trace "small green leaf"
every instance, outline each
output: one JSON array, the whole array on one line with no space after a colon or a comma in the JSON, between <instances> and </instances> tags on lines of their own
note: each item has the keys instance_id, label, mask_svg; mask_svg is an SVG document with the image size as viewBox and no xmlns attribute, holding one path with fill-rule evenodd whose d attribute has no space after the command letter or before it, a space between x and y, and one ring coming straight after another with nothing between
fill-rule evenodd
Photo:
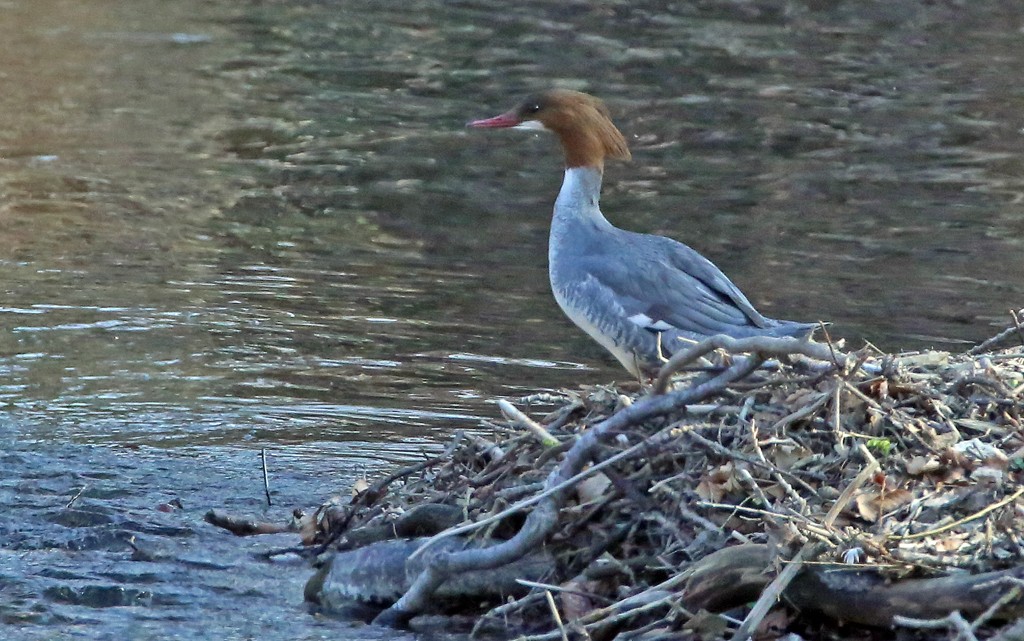
<instances>
[{"instance_id":1,"label":"small green leaf","mask_svg":"<svg viewBox=\"0 0 1024 641\"><path fill-rule=\"evenodd\" d=\"M875 438L867 441L866 445L869 449L878 453L884 456L888 456L893 448L893 443L889 440L885 438Z\"/></svg>"}]
</instances>

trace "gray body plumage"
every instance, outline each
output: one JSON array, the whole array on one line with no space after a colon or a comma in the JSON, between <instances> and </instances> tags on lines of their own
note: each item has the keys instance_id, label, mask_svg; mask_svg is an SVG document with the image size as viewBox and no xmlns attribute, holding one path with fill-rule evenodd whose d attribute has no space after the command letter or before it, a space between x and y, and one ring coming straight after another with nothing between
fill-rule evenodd
<instances>
[{"instance_id":1,"label":"gray body plumage","mask_svg":"<svg viewBox=\"0 0 1024 641\"><path fill-rule=\"evenodd\" d=\"M809 336L816 324L774 320L761 315L731 281L715 265L688 246L665 237L636 233L614 227L602 214L599 207L602 172L598 167L574 167L567 169L562 187L555 204L549 246L549 274L556 301L571 320L607 349L634 375L654 373L663 362L659 355L659 336L662 356L667 357L685 345L719 333L738 338L760 335L775 336Z\"/></svg>"}]
</instances>

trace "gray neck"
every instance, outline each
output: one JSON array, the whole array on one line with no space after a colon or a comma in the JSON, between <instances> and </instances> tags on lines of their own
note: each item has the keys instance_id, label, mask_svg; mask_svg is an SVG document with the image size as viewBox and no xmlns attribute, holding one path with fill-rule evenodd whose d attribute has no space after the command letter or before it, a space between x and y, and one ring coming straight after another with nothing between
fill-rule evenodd
<instances>
[{"instance_id":1,"label":"gray neck","mask_svg":"<svg viewBox=\"0 0 1024 641\"><path fill-rule=\"evenodd\" d=\"M570 223L589 222L599 227L610 226L609 222L605 219L599 208L599 202L602 180L602 169L593 167L570 167L565 170L564 180L554 206L554 225Z\"/></svg>"}]
</instances>

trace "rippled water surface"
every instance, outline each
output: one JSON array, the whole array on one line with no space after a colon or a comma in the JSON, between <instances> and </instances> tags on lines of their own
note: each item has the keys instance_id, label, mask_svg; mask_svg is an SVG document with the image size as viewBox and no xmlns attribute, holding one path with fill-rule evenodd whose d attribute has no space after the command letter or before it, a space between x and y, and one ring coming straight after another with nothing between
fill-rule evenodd
<instances>
[{"instance_id":1,"label":"rippled water surface","mask_svg":"<svg viewBox=\"0 0 1024 641\"><path fill-rule=\"evenodd\" d=\"M375 638L379 631L308 615L301 604L302 564L259 565L247 553L291 541L238 541L200 522L211 506L278 519L348 487L356 476L416 458L458 430L496 415L489 398L625 378L612 360L561 317L547 290L545 232L561 169L552 139L519 132L465 131L465 121L502 112L524 93L558 84L605 97L631 142L635 161L607 168L604 210L620 226L674 235L713 258L769 316L832 322L833 335L890 349L935 346L953 349L984 339L1009 321L1008 308L1024 305L1024 169L1021 165L1024 10L1016 2L522 2L359 2L178 0L8 0L0 3L0 369L0 511L0 636L102 638ZM259 449L268 448L276 507L263 508ZM165 552L155 561L132 561L132 537Z\"/></svg>"}]
</instances>

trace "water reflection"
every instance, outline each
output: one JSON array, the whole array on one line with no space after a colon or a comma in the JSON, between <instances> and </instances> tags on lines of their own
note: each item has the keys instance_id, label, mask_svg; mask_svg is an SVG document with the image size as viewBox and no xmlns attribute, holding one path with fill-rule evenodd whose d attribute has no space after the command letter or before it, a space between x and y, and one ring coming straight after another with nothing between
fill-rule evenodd
<instances>
[{"instance_id":1,"label":"water reflection","mask_svg":"<svg viewBox=\"0 0 1024 641\"><path fill-rule=\"evenodd\" d=\"M76 407L67 414L88 434L117 398L192 408L202 419L177 428L202 442L204 422L219 422L242 399L382 408L364 416L376 439L392 436L387 409L423 410L422 426L447 432L450 411L467 425L492 412L482 401L496 394L621 377L605 356L561 318L548 293L544 269L547 214L560 177L552 140L467 134L461 123L506 105L520 92L556 83L588 89L607 97L634 143L635 163L609 167L605 210L623 227L675 235L716 260L770 316L832 320L835 334L891 348L957 344L985 337L1021 292L1019 124L1008 83L1020 44L1007 7L745 4L722 2L665 7L662 3L523 3L497 11L488 2L414 3L416 8L282 3L166 7L143 2L90 12L64 1L59 15L16 2L4 7L10 91L3 96L2 279L7 285L0 342L9 379L2 394L16 407ZM328 417L318 433L330 435L337 423Z\"/></svg>"}]
</instances>

